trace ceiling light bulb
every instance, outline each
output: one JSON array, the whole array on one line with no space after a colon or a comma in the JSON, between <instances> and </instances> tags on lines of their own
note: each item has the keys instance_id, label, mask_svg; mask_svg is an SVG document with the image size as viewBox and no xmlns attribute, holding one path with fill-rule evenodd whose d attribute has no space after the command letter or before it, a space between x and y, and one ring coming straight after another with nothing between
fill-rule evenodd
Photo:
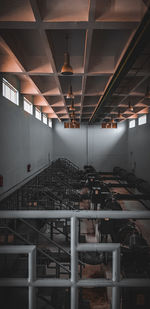
<instances>
[{"instance_id":1,"label":"ceiling light bulb","mask_svg":"<svg viewBox=\"0 0 150 309\"><path fill-rule=\"evenodd\" d=\"M129 101L128 110L132 112L133 112L134 108L133 110L133 107Z\"/></svg>"}]
</instances>

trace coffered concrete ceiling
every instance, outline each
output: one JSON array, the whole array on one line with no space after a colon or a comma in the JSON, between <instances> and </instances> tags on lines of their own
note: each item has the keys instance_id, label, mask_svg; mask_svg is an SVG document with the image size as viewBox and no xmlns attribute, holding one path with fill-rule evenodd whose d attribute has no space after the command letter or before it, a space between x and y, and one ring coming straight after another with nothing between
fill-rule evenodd
<instances>
[{"instance_id":1,"label":"coffered concrete ceiling","mask_svg":"<svg viewBox=\"0 0 150 309\"><path fill-rule=\"evenodd\" d=\"M138 30L149 10L149 0L50 0L0 0L0 68L1 72L13 74L19 78L21 93L27 96L33 96L35 105L40 106L43 112L47 113L48 117L63 120L69 120L69 110L70 102L65 98L71 82L75 98L76 118L82 122L91 122L107 120L114 118L118 121L122 121L128 118L136 118L139 113L149 112L150 100L145 94L149 85L150 65L150 46L148 35L149 24L145 22L140 31ZM65 38L67 34L69 38L68 45L70 61L74 74L70 76L64 76L60 73L64 60L64 55L66 43ZM142 47L136 49L137 44L142 40L145 35ZM133 107L133 111L128 110L129 102ZM134 51L134 58L129 61ZM125 73L121 72L126 68ZM118 67L120 74L117 73Z\"/></svg>"}]
</instances>

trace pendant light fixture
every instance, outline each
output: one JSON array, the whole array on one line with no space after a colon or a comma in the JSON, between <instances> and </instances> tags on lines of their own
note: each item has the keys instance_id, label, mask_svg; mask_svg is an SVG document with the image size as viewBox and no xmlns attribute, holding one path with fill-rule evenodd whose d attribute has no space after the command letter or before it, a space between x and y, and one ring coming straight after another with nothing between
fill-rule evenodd
<instances>
[{"instance_id":1,"label":"pendant light fixture","mask_svg":"<svg viewBox=\"0 0 150 309\"><path fill-rule=\"evenodd\" d=\"M75 110L74 104L74 100L72 98L71 102L71 106L69 107L69 111L74 112Z\"/></svg>"},{"instance_id":2,"label":"pendant light fixture","mask_svg":"<svg viewBox=\"0 0 150 309\"><path fill-rule=\"evenodd\" d=\"M75 112L73 110L71 115L70 113L70 118L73 119L75 119Z\"/></svg>"},{"instance_id":3,"label":"pendant light fixture","mask_svg":"<svg viewBox=\"0 0 150 309\"><path fill-rule=\"evenodd\" d=\"M115 122L113 117L111 117L111 123L113 124Z\"/></svg>"},{"instance_id":4,"label":"pendant light fixture","mask_svg":"<svg viewBox=\"0 0 150 309\"><path fill-rule=\"evenodd\" d=\"M74 95L72 90L72 86L70 82L69 90L67 94L66 99L74 99Z\"/></svg>"},{"instance_id":5,"label":"pendant light fixture","mask_svg":"<svg viewBox=\"0 0 150 309\"><path fill-rule=\"evenodd\" d=\"M74 110L70 116L71 120L72 121L70 121L73 126L76 124L75 114Z\"/></svg>"},{"instance_id":6,"label":"pendant light fixture","mask_svg":"<svg viewBox=\"0 0 150 309\"><path fill-rule=\"evenodd\" d=\"M118 114L118 118L121 119L122 117L122 115L119 109Z\"/></svg>"},{"instance_id":7,"label":"pendant light fixture","mask_svg":"<svg viewBox=\"0 0 150 309\"><path fill-rule=\"evenodd\" d=\"M130 112L134 112L132 111L134 110L132 105L131 104L130 97L129 100L128 109Z\"/></svg>"},{"instance_id":8,"label":"pendant light fixture","mask_svg":"<svg viewBox=\"0 0 150 309\"><path fill-rule=\"evenodd\" d=\"M73 70L70 64L70 56L68 50L68 35L66 35L66 52L64 54L64 63L61 70L61 74L64 75L71 75L73 74Z\"/></svg>"}]
</instances>

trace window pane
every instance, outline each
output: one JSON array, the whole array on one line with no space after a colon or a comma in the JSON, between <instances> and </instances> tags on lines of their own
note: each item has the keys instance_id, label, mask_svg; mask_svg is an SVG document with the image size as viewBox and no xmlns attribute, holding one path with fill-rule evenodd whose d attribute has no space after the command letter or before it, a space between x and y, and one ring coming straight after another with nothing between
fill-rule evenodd
<instances>
[{"instance_id":1,"label":"window pane","mask_svg":"<svg viewBox=\"0 0 150 309\"><path fill-rule=\"evenodd\" d=\"M41 120L41 111L39 111L36 107L35 110L35 117L40 120Z\"/></svg>"},{"instance_id":2,"label":"window pane","mask_svg":"<svg viewBox=\"0 0 150 309\"><path fill-rule=\"evenodd\" d=\"M17 105L19 105L18 95L18 91L6 80L3 78L2 84L3 86L2 91L3 89L3 96L5 97L9 100Z\"/></svg>"},{"instance_id":3,"label":"window pane","mask_svg":"<svg viewBox=\"0 0 150 309\"><path fill-rule=\"evenodd\" d=\"M47 117L44 113L43 115L43 124L44 122L47 126Z\"/></svg>"},{"instance_id":4,"label":"window pane","mask_svg":"<svg viewBox=\"0 0 150 309\"><path fill-rule=\"evenodd\" d=\"M48 124L51 129L52 127L52 119L49 119Z\"/></svg>"},{"instance_id":5,"label":"window pane","mask_svg":"<svg viewBox=\"0 0 150 309\"><path fill-rule=\"evenodd\" d=\"M138 125L142 125L147 123L147 115L146 114L138 118Z\"/></svg>"},{"instance_id":6,"label":"window pane","mask_svg":"<svg viewBox=\"0 0 150 309\"><path fill-rule=\"evenodd\" d=\"M33 114L33 104L26 99L24 97L24 110L29 113L32 114Z\"/></svg>"},{"instance_id":7,"label":"window pane","mask_svg":"<svg viewBox=\"0 0 150 309\"><path fill-rule=\"evenodd\" d=\"M129 128L131 128L135 127L135 119L131 120L129 122Z\"/></svg>"}]
</instances>

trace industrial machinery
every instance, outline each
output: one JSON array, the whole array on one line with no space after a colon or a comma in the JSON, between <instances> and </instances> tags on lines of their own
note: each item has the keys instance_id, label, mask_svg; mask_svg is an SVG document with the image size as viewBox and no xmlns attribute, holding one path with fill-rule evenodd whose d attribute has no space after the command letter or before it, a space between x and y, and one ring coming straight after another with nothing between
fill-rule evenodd
<instances>
[{"instance_id":1,"label":"industrial machinery","mask_svg":"<svg viewBox=\"0 0 150 309\"><path fill-rule=\"evenodd\" d=\"M123 169L116 167L113 171L108 173L98 172L91 166L85 166L83 171L67 159L58 159L51 164L48 168L9 196L1 200L0 205L0 210L74 210L85 209L97 211L122 211L122 202L134 201L140 203L145 209L149 209L150 193L148 183L138 179L135 175L128 173ZM70 220L66 218L60 219L56 218L42 219L22 219L24 218L12 219L1 219L0 224L0 245L36 245L37 250L36 269L38 278L62 278L69 279L71 275L70 230ZM150 249L148 239L139 224L138 220L128 219L111 219L107 217L102 219L97 219L79 220L79 239L81 243L88 241L87 234L98 242L103 243L119 243L121 250L121 276L124 278L150 278ZM38 309L70 309L70 288L64 287L59 288L47 287L45 288L37 288L36 293L36 303ZM112 262L112 252L90 252L79 252L78 257L78 278L82 279L88 267L101 267L107 278L107 273L111 266ZM26 254L17 254L12 257L5 255L0 255L0 277L12 278L13 277L22 278L27 276L28 269L27 258ZM131 298L132 309L148 309L150 304L150 294L148 288L134 288L132 293L130 288L124 287L121 290L121 300L120 309L130 309L130 300ZM0 287L1 296L0 301L1 307L7 309L12 308L12 301L15 309L27 309L27 293L25 288L20 289L20 292L13 287ZM79 290L79 308L92 309L90 300L84 296L82 289ZM9 289L10 299L7 298L7 289ZM88 231L89 227L94 230Z\"/></svg>"}]
</instances>

